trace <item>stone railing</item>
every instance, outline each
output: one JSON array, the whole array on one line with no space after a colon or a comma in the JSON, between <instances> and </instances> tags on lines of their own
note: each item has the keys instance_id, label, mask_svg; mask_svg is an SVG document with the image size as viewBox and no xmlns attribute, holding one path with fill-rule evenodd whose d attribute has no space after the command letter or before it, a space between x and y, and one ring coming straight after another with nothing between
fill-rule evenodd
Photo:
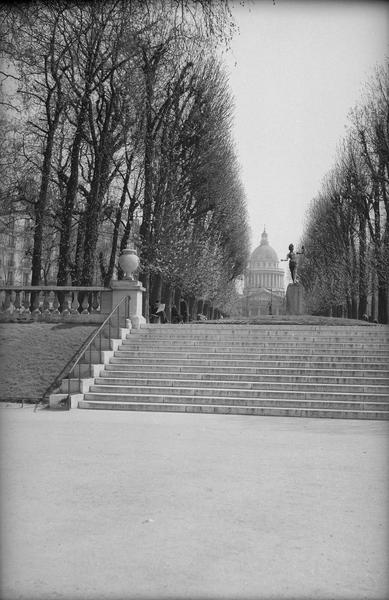
<instances>
[{"instance_id":1,"label":"stone railing","mask_svg":"<svg viewBox=\"0 0 389 600\"><path fill-rule=\"evenodd\" d=\"M90 287L74 286L0 286L0 321L67 321L102 322L119 303L123 297L129 297L129 313L133 328L140 327L145 321L142 312L142 297L144 289L139 281L128 280L112 281L109 288L94 286Z\"/></svg>"},{"instance_id":2,"label":"stone railing","mask_svg":"<svg viewBox=\"0 0 389 600\"><path fill-rule=\"evenodd\" d=\"M71 317L76 319L94 315L103 315L110 312L110 297L112 293L111 288L95 287L83 287L35 286L0 286L0 320L57 320Z\"/></svg>"}]
</instances>

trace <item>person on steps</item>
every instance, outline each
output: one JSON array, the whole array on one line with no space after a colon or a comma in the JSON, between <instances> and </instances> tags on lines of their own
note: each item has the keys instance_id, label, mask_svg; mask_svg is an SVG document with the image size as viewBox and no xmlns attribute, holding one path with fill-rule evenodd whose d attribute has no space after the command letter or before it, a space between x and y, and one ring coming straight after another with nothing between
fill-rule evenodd
<instances>
[{"instance_id":1,"label":"person on steps","mask_svg":"<svg viewBox=\"0 0 389 600\"><path fill-rule=\"evenodd\" d=\"M157 322L166 323L168 322L165 311L165 304L162 304L160 300L157 300L154 304L151 309L151 314L149 318L153 320L150 322Z\"/></svg>"},{"instance_id":2,"label":"person on steps","mask_svg":"<svg viewBox=\"0 0 389 600\"><path fill-rule=\"evenodd\" d=\"M177 307L173 304L171 308L171 322L174 323L183 323L183 320L181 314L178 312Z\"/></svg>"},{"instance_id":3,"label":"person on steps","mask_svg":"<svg viewBox=\"0 0 389 600\"><path fill-rule=\"evenodd\" d=\"M184 298L182 297L181 296L179 308L182 319L183 322L186 323L188 322L188 307L186 302Z\"/></svg>"}]
</instances>

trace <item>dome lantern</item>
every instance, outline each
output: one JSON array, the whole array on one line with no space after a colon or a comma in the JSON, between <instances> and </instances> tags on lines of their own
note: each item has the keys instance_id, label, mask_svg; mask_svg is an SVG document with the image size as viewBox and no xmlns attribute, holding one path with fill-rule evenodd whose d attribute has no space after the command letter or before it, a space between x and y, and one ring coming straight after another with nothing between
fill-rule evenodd
<instances>
[{"instance_id":1,"label":"dome lantern","mask_svg":"<svg viewBox=\"0 0 389 600\"><path fill-rule=\"evenodd\" d=\"M263 234L262 232L260 246L269 245L268 239L268 235L264 226Z\"/></svg>"}]
</instances>

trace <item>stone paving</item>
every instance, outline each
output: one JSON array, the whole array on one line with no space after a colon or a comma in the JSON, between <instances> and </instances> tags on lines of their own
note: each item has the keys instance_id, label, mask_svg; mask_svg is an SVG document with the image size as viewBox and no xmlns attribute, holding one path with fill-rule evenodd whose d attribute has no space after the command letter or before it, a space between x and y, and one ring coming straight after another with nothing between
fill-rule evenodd
<instances>
[{"instance_id":1,"label":"stone paving","mask_svg":"<svg viewBox=\"0 0 389 600\"><path fill-rule=\"evenodd\" d=\"M381 600L389 598L388 574L388 422L160 413L131 413L73 410L69 412L37 410L28 407L1 409L1 436L2 600L62 600L240 599Z\"/></svg>"}]
</instances>

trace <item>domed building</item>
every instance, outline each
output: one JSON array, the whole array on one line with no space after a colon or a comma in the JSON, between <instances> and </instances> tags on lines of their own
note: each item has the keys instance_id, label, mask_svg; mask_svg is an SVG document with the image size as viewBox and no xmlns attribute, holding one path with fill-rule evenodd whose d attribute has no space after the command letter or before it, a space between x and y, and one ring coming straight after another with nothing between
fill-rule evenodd
<instances>
[{"instance_id":1,"label":"domed building","mask_svg":"<svg viewBox=\"0 0 389 600\"><path fill-rule=\"evenodd\" d=\"M252 253L246 273L243 293L242 306L242 311L245 316L255 316L269 314L277 315L285 312L284 270L279 265L279 260L276 251L269 245L268 234L264 228L261 238L260 244Z\"/></svg>"}]
</instances>

